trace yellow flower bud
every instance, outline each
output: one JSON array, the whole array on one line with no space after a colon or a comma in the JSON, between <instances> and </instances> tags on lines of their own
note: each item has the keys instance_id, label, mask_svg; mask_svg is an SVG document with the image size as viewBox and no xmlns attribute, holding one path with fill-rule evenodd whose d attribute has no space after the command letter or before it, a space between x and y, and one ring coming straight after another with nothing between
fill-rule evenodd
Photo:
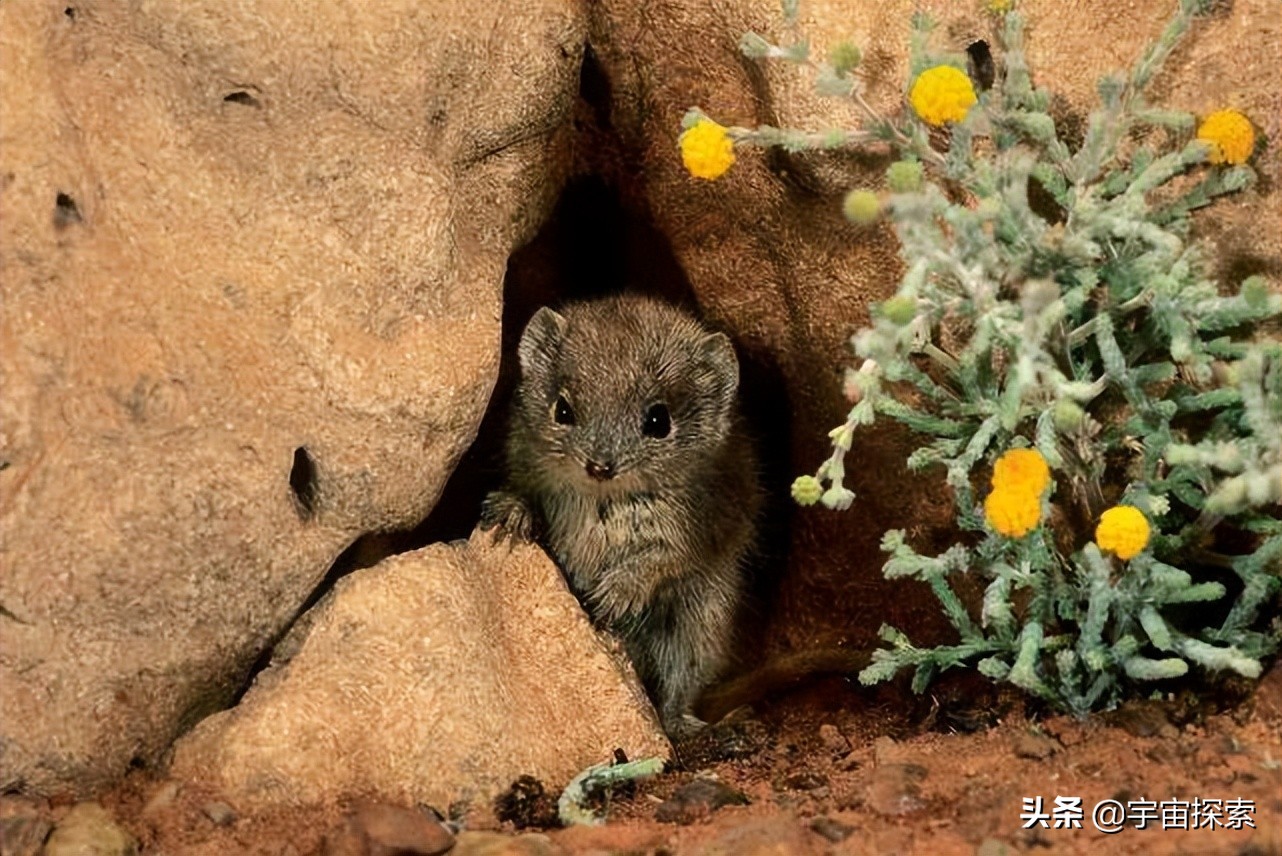
<instances>
[{"instance_id":1,"label":"yellow flower bud","mask_svg":"<svg viewBox=\"0 0 1282 856\"><path fill-rule=\"evenodd\" d=\"M1129 560L1140 553L1148 544L1151 534L1150 526L1144 514L1138 509L1131 506L1115 506L1103 512L1095 534L1095 541L1102 550L1114 552L1121 560Z\"/></svg>"},{"instance_id":2,"label":"yellow flower bud","mask_svg":"<svg viewBox=\"0 0 1282 856\"><path fill-rule=\"evenodd\" d=\"M1052 418L1056 429L1063 433L1068 434L1076 431L1081 428L1085 421L1085 412L1083 408L1071 399L1066 398L1057 401L1052 410Z\"/></svg>"},{"instance_id":3,"label":"yellow flower bud","mask_svg":"<svg viewBox=\"0 0 1282 856\"><path fill-rule=\"evenodd\" d=\"M881 315L900 327L912 322L917 317L917 300L907 296L894 296L883 302L880 306Z\"/></svg>"},{"instance_id":4,"label":"yellow flower bud","mask_svg":"<svg viewBox=\"0 0 1282 856\"><path fill-rule=\"evenodd\" d=\"M859 48L849 41L844 41L835 45L829 53L828 60L834 71L839 75L845 75L858 66L862 59L862 54Z\"/></svg>"},{"instance_id":5,"label":"yellow flower bud","mask_svg":"<svg viewBox=\"0 0 1282 856\"><path fill-rule=\"evenodd\" d=\"M679 140L683 163L692 176L709 180L714 180L724 174L734 163L733 141L729 137L724 127L706 118L702 118L680 135Z\"/></svg>"},{"instance_id":6,"label":"yellow flower bud","mask_svg":"<svg viewBox=\"0 0 1282 856\"><path fill-rule=\"evenodd\" d=\"M891 164L886 171L887 184L893 193L910 193L921 189L923 183L924 171L920 162L900 160Z\"/></svg>"},{"instance_id":7,"label":"yellow flower bud","mask_svg":"<svg viewBox=\"0 0 1282 856\"><path fill-rule=\"evenodd\" d=\"M993 489L1030 493L1039 498L1049 485L1051 480L1049 467L1041 454L1035 448L1009 449L995 462L992 478Z\"/></svg>"},{"instance_id":8,"label":"yellow flower bud","mask_svg":"<svg viewBox=\"0 0 1282 856\"><path fill-rule=\"evenodd\" d=\"M977 101L973 86L968 76L956 67L940 65L927 69L918 76L909 93L910 104L921 119L933 126L941 126L947 122L960 122L965 118L969 110Z\"/></svg>"},{"instance_id":9,"label":"yellow flower bud","mask_svg":"<svg viewBox=\"0 0 1282 856\"><path fill-rule=\"evenodd\" d=\"M1021 538L1037 527L1041 517L1041 504L1040 495L1025 490L999 487L991 492L985 501L984 508L986 520L995 532L1010 538Z\"/></svg>"},{"instance_id":10,"label":"yellow flower bud","mask_svg":"<svg viewBox=\"0 0 1282 856\"><path fill-rule=\"evenodd\" d=\"M858 225L868 225L876 221L880 213L880 202L874 192L864 189L858 189L848 192L843 203L843 212L847 219Z\"/></svg>"},{"instance_id":11,"label":"yellow flower bud","mask_svg":"<svg viewBox=\"0 0 1282 856\"><path fill-rule=\"evenodd\" d=\"M807 506L815 504L823 494L823 486L814 476L804 475L795 479L791 487L791 494L794 500L800 505Z\"/></svg>"},{"instance_id":12,"label":"yellow flower bud","mask_svg":"<svg viewBox=\"0 0 1282 856\"><path fill-rule=\"evenodd\" d=\"M1255 146L1255 133L1250 121L1240 112L1230 109L1226 109L1210 113L1198 128L1197 138L1209 144L1211 148L1209 159L1213 163L1243 164L1250 156Z\"/></svg>"}]
</instances>

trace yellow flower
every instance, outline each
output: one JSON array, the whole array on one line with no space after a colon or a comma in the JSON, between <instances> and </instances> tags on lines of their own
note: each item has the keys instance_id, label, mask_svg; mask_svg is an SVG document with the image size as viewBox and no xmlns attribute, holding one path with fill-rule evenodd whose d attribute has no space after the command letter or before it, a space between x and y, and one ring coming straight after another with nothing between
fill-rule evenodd
<instances>
[{"instance_id":1,"label":"yellow flower","mask_svg":"<svg viewBox=\"0 0 1282 856\"><path fill-rule=\"evenodd\" d=\"M909 100L917 115L931 125L940 126L947 122L961 122L977 99L970 79L965 73L951 66L935 66L924 71L918 76L909 93Z\"/></svg>"},{"instance_id":2,"label":"yellow flower","mask_svg":"<svg viewBox=\"0 0 1282 856\"><path fill-rule=\"evenodd\" d=\"M1115 553L1122 560L1129 560L1138 554L1147 546L1151 533L1150 526L1145 516L1139 509L1129 506L1115 506L1103 512L1095 534L1095 541L1101 549Z\"/></svg>"},{"instance_id":3,"label":"yellow flower","mask_svg":"<svg viewBox=\"0 0 1282 856\"><path fill-rule=\"evenodd\" d=\"M1049 485L1051 479L1049 467L1041 454L1035 448L1008 449L995 463L992 478L992 484L995 490L1007 490L1030 493L1039 498Z\"/></svg>"},{"instance_id":4,"label":"yellow flower","mask_svg":"<svg viewBox=\"0 0 1282 856\"><path fill-rule=\"evenodd\" d=\"M989 11L998 14L1004 14L1012 10L1014 5L1014 0L987 0L986 5Z\"/></svg>"},{"instance_id":5,"label":"yellow flower","mask_svg":"<svg viewBox=\"0 0 1282 856\"><path fill-rule=\"evenodd\" d=\"M1255 137L1254 130L1249 120L1241 113L1231 108L1210 113L1198 128L1197 138L1209 144L1211 148L1209 159L1213 163L1243 164L1250 156L1255 146Z\"/></svg>"},{"instance_id":6,"label":"yellow flower","mask_svg":"<svg viewBox=\"0 0 1282 856\"><path fill-rule=\"evenodd\" d=\"M997 533L1010 538L1021 538L1037 527L1041 517L1041 502L1039 494L1020 489L998 487L991 492L984 503L985 516L989 524Z\"/></svg>"},{"instance_id":7,"label":"yellow flower","mask_svg":"<svg viewBox=\"0 0 1282 856\"><path fill-rule=\"evenodd\" d=\"M689 172L696 177L711 180L718 178L726 172L735 161L732 142L724 127L706 118L702 118L681 134L679 140L683 162Z\"/></svg>"}]
</instances>

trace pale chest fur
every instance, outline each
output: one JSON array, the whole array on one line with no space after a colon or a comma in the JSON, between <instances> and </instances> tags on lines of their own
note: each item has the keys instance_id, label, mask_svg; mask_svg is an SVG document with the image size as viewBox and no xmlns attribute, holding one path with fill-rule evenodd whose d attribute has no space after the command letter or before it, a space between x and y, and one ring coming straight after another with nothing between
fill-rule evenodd
<instances>
[{"instance_id":1,"label":"pale chest fur","mask_svg":"<svg viewBox=\"0 0 1282 856\"><path fill-rule=\"evenodd\" d=\"M677 573L690 561L690 529L681 509L671 501L654 494L642 494L608 501L574 491L556 491L542 497L548 544L578 588L592 588L618 568L645 564L650 572L666 576Z\"/></svg>"}]
</instances>

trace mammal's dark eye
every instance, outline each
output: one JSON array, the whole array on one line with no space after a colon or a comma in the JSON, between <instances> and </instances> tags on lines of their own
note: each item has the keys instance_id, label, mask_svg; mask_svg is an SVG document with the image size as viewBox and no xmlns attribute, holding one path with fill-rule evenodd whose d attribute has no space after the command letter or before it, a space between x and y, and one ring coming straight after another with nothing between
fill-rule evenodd
<instances>
[{"instance_id":1,"label":"mammal's dark eye","mask_svg":"<svg viewBox=\"0 0 1282 856\"><path fill-rule=\"evenodd\" d=\"M657 439L667 438L671 430L671 424L669 411L666 404L658 403L650 406L646 411L643 418L642 432L645 436Z\"/></svg>"},{"instance_id":2,"label":"mammal's dark eye","mask_svg":"<svg viewBox=\"0 0 1282 856\"><path fill-rule=\"evenodd\" d=\"M555 422L562 425L573 425L575 421L575 417L574 412L568 401L563 394L558 396L553 407L553 417Z\"/></svg>"}]
</instances>

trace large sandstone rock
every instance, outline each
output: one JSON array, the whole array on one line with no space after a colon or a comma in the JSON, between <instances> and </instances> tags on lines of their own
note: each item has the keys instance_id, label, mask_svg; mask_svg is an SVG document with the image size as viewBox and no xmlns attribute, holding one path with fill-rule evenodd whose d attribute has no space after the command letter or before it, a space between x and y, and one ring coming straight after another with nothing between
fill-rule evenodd
<instances>
[{"instance_id":1,"label":"large sandstone rock","mask_svg":"<svg viewBox=\"0 0 1282 856\"><path fill-rule=\"evenodd\" d=\"M578 13L559 0L476 5L400 0L291 4L268 0L195 0L178 4L71 0L0 4L0 533L0 788L88 790L161 753L177 733L229 699L257 654L279 634L343 548L362 532L412 524L426 513L480 422L498 361L501 285L509 252L533 232L556 193L564 121L574 97L583 33Z\"/></svg>"},{"instance_id":2,"label":"large sandstone rock","mask_svg":"<svg viewBox=\"0 0 1282 856\"><path fill-rule=\"evenodd\" d=\"M172 774L200 788L214 788L240 811L260 811L277 806L326 806L357 795L402 804L425 803L443 808L460 799L490 800L522 774L534 775L555 793L585 767L609 760L617 747L633 759L670 752L647 698L617 645L596 633L551 561L537 546L509 547L478 531L471 540L402 554L344 578L283 644L286 660L263 672L239 706L208 718L177 744Z\"/></svg>"},{"instance_id":3,"label":"large sandstone rock","mask_svg":"<svg viewBox=\"0 0 1282 856\"><path fill-rule=\"evenodd\" d=\"M935 46L960 52L975 39L987 39L1001 63L994 21L979 2L900 0L881 3L802 0L798 32L790 36L781 22L778 0L676 0L657 6L620 0L592 4L589 40L606 81L596 123L602 146L613 144L624 167L613 172L626 202L654 218L706 313L735 333L744 350L750 387L754 365L781 374L785 391L773 409L790 417L776 439L789 445L789 467L778 483L813 470L830 451L826 431L842 422L850 405L841 397L839 369L853 361L848 337L867 320L867 304L893 292L900 274L897 243L888 225L865 231L844 222L839 211L843 192L855 186L881 187L888 158L877 154L801 153L741 149L734 169L715 182L693 180L681 166L676 144L683 113L694 104L725 125L798 127L812 130L857 126L863 119L850 102L816 96L810 71L787 63L745 60L736 47L742 32L752 29L784 43L805 35L817 57L845 38L864 48L869 101L885 114L902 108L911 15L921 9L938 21ZM911 446L903 432L880 429L859 434L848 467L857 505L844 515L819 509L794 513L772 633L776 645L803 648L842 641L853 646L876 644L876 629L888 620L922 641L951 633L931 593L904 597L902 584L882 580L879 540L887 528L906 528L920 549L942 548L956 536L941 473L910 477L902 463ZM1272 142L1255 163L1262 179L1255 188L1200 214L1200 233L1211 240L1214 269L1231 288L1252 272L1282 277L1282 208L1277 199L1282 102L1276 69L1282 53L1282 24L1274 3L1239 0L1200 20L1153 84L1153 100L1203 115L1228 104L1246 112ZM1038 82L1063 96L1054 108L1066 128L1078 127L1096 103L1095 84L1103 73L1128 68L1165 26L1175 7L1173 0L1141 0L1127 4L1020 0L1028 22L1028 57ZM588 170L604 159L588 157Z\"/></svg>"}]
</instances>

